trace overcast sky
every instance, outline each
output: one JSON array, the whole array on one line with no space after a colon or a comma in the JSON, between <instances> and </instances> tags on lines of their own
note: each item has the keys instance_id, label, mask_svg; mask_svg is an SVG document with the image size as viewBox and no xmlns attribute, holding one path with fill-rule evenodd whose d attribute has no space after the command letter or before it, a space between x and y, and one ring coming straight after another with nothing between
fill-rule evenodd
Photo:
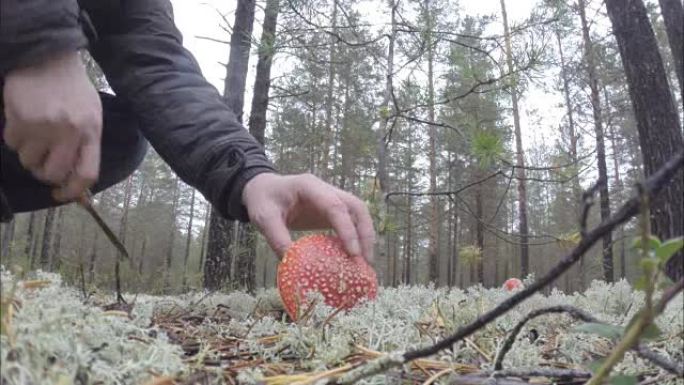
<instances>
[{"instance_id":1,"label":"overcast sky","mask_svg":"<svg viewBox=\"0 0 684 385\"><path fill-rule=\"evenodd\" d=\"M221 64L228 61L229 46L199 38L205 36L229 41L229 35L220 28L222 21L219 12L225 15L227 20L232 24L234 20L235 1L217 0L198 1L194 0L172 0L177 25L184 37L184 44L194 55L198 61L207 80L222 92L225 69ZM521 101L522 118L526 149L540 143L549 143L549 138L554 136L563 110L556 105L563 100L560 95L547 94L543 90L531 88ZM500 0L460 0L461 7L470 15L500 14ZM514 23L527 17L537 1L533 0L508 0L507 4L510 22ZM251 89L256 64L256 60L251 60L247 94L245 98L247 109L251 98ZM253 36L260 37L261 33L260 29L262 13L258 8ZM388 17L383 10L370 8L365 11L373 14L372 19ZM288 59L284 57L280 58L276 55L275 61ZM381 3L376 0L372 4ZM538 113L531 113L534 109ZM245 110L246 115L250 112Z\"/></svg>"}]
</instances>

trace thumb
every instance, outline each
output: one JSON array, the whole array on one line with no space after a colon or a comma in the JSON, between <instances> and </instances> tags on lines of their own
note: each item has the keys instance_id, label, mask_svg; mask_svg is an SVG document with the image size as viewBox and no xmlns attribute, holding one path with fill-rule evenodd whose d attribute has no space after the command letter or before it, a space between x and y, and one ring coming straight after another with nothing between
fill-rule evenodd
<instances>
[{"instance_id":1,"label":"thumb","mask_svg":"<svg viewBox=\"0 0 684 385\"><path fill-rule=\"evenodd\" d=\"M274 251L279 259L282 259L285 253L291 244L292 240L290 234L283 218L279 215L268 215L253 221L254 223L260 230L269 245Z\"/></svg>"}]
</instances>

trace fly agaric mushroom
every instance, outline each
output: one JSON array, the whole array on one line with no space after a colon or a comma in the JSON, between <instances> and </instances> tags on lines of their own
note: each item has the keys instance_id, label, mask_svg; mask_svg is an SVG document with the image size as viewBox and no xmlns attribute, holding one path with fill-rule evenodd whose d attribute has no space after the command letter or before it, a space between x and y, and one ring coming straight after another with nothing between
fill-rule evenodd
<instances>
[{"instance_id":1,"label":"fly agaric mushroom","mask_svg":"<svg viewBox=\"0 0 684 385\"><path fill-rule=\"evenodd\" d=\"M523 283L520 279L516 278L509 278L504 282L503 287L506 291L510 291L517 290L523 288Z\"/></svg>"},{"instance_id":2,"label":"fly agaric mushroom","mask_svg":"<svg viewBox=\"0 0 684 385\"><path fill-rule=\"evenodd\" d=\"M302 237L292 244L285 254L277 269L277 284L285 309L293 320L297 320L299 313L298 305L305 301L307 293L314 291L321 293L327 305L337 308L348 309L365 299L375 299L377 292L377 282L376 273L362 256L351 256L346 253L339 238L320 234Z\"/></svg>"}]
</instances>

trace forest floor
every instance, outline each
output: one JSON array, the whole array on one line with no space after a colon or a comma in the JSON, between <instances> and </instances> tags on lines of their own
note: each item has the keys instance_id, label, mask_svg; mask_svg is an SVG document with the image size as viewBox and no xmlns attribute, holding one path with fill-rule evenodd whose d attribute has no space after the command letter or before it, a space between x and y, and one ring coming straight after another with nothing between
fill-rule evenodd
<instances>
[{"instance_id":1,"label":"forest floor","mask_svg":"<svg viewBox=\"0 0 684 385\"><path fill-rule=\"evenodd\" d=\"M376 300L346 312L337 312L318 301L297 324L286 320L277 292L273 289L261 291L254 296L241 292L225 293L192 293L176 296L125 295L128 306L111 305L115 296L98 290L85 297L81 289L64 284L58 275L38 272L20 279L2 270L1 384L145 384L149 385L234 383L293 384L314 384L335 377L384 354L430 345L499 303L511 294L501 289L476 287L465 290L414 286L381 289ZM519 321L533 310L551 306L574 306L604 322L625 326L643 303L643 294L624 281L612 284L595 280L585 292L568 295L555 290L548 295L538 294L449 350L363 380L363 384L484 384L503 341ZM581 324L565 314L550 314L533 319L526 324L503 363L504 369L515 369L516 374L490 383L509 384L578 384L587 380L581 377L553 379L544 374L556 372L587 373L596 361L606 356L615 343L610 338L582 331ZM671 362L684 363L684 297L680 294L657 320L661 335L646 344L650 349ZM617 373L636 377L640 384L684 384L684 380L629 352L616 369Z\"/></svg>"}]
</instances>

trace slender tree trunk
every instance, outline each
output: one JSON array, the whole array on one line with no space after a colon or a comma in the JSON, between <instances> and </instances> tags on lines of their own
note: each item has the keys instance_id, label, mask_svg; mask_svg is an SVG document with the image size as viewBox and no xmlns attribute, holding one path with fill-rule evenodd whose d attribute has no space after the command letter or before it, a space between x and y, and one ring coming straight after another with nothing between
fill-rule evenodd
<instances>
[{"instance_id":1,"label":"slender tree trunk","mask_svg":"<svg viewBox=\"0 0 684 385\"><path fill-rule=\"evenodd\" d=\"M602 113L599 92L598 78L596 72L595 54L593 44L590 37L590 33L586 15L585 4L585 0L578 0L578 5L582 27L582 34L584 43L585 57L591 92L591 101L593 112L595 133L596 137L597 159L599 178L604 181L604 185L599 189L600 197L600 214L602 221L607 219L610 215L610 208L606 159L603 123ZM607 232L602 241L603 269L603 278L608 282L614 281L612 246L612 232Z\"/></svg>"},{"instance_id":2,"label":"slender tree trunk","mask_svg":"<svg viewBox=\"0 0 684 385\"><path fill-rule=\"evenodd\" d=\"M185 249L183 274L182 285L184 291L187 287L187 269L188 261L190 253L190 247L192 239L192 228L194 216L194 211L196 191L193 187L191 197L190 210L187 229L187 233Z\"/></svg>"},{"instance_id":3,"label":"slender tree trunk","mask_svg":"<svg viewBox=\"0 0 684 385\"><path fill-rule=\"evenodd\" d=\"M475 198L476 202L476 232L477 246L480 251L480 255L478 261L476 262L477 266L477 282L484 285L484 258L485 254L484 245L484 227L483 220L484 222L483 205L483 191L482 184L478 184L477 190Z\"/></svg>"},{"instance_id":4,"label":"slender tree trunk","mask_svg":"<svg viewBox=\"0 0 684 385\"><path fill-rule=\"evenodd\" d=\"M513 109L514 131L516 147L516 177L518 180L518 200L519 222L520 244L521 276L526 277L529 273L529 256L528 233L527 206L527 192L525 178L525 171L524 152L522 140L519 106L517 81L517 77L514 72L513 57L512 52L511 39L505 3L505 0L501 0L501 7L504 27L507 67L511 77L511 85L510 89Z\"/></svg>"},{"instance_id":5,"label":"slender tree trunk","mask_svg":"<svg viewBox=\"0 0 684 385\"><path fill-rule=\"evenodd\" d=\"M46 215L44 224L40 260L40 266L42 270L46 271L50 271L51 266L50 261L50 255L52 243L53 225L56 210L57 209L53 207L48 209Z\"/></svg>"},{"instance_id":6,"label":"slender tree trunk","mask_svg":"<svg viewBox=\"0 0 684 385\"><path fill-rule=\"evenodd\" d=\"M453 231L454 225L453 221L454 217L452 214L454 209L453 206L454 201L450 196L447 207L448 218L447 223L447 248L448 252L447 267L447 286L452 288L454 279L453 274L454 270L453 261L453 241L454 243ZM447 163L448 168L447 183L447 191L452 191L452 153L449 149Z\"/></svg>"},{"instance_id":7,"label":"slender tree trunk","mask_svg":"<svg viewBox=\"0 0 684 385\"><path fill-rule=\"evenodd\" d=\"M386 252L385 243L386 232L385 223L388 217L387 204L386 206L385 197L390 188L389 174L387 168L388 148L385 138L387 131L390 118L390 105L392 105L392 98L394 62L394 52L396 32L396 11L399 0L389 0L391 19L391 32L388 36L387 71L385 75L385 85L383 101L380 107L382 117L376 134L377 146L378 167L374 189L374 199L378 207L378 215L383 224L378 232L378 238L376 244L376 259L379 266L386 266L388 256Z\"/></svg>"},{"instance_id":8,"label":"slender tree trunk","mask_svg":"<svg viewBox=\"0 0 684 385\"><path fill-rule=\"evenodd\" d=\"M322 153L322 158L320 170L323 177L328 177L329 150L333 135L332 129L333 119L332 113L334 102L336 71L336 62L337 41L334 35L337 34L337 16L338 0L333 0L333 6L331 18L332 30L333 35L330 36L329 46L330 45L328 69L327 90L325 105L325 123Z\"/></svg>"},{"instance_id":9,"label":"slender tree trunk","mask_svg":"<svg viewBox=\"0 0 684 385\"><path fill-rule=\"evenodd\" d=\"M175 246L176 224L176 220L177 210L180 193L180 182L178 178L174 178L174 185L171 218L171 223L169 235L169 240L167 244L166 257L166 270L164 276L165 278L164 287L167 292L170 288L170 279Z\"/></svg>"},{"instance_id":10,"label":"slender tree trunk","mask_svg":"<svg viewBox=\"0 0 684 385\"><path fill-rule=\"evenodd\" d=\"M34 266L33 263L34 260L32 252L33 239L35 235L36 212L32 211L29 216L29 220L28 224L25 249L25 253L30 262L29 263L30 269L33 269Z\"/></svg>"},{"instance_id":11,"label":"slender tree trunk","mask_svg":"<svg viewBox=\"0 0 684 385\"><path fill-rule=\"evenodd\" d=\"M231 37L229 58L224 85L224 101L236 116L238 121L242 122L246 76L248 71L249 57L255 9L255 0L238 0L233 31ZM233 255L231 251L233 228L238 224L234 221L228 221L220 216L216 210L211 212L209 237L207 251L207 264L210 268L205 268L205 287L209 289L218 289L225 279L230 276L224 273L229 273ZM227 265L227 269L216 271L212 268ZM206 286L208 283L215 286Z\"/></svg>"},{"instance_id":12,"label":"slender tree trunk","mask_svg":"<svg viewBox=\"0 0 684 385\"><path fill-rule=\"evenodd\" d=\"M561 63L561 75L563 83L563 90L565 101L568 120L568 132L570 161L572 162L574 173L571 183L572 193L572 201L574 223L579 224L581 203L581 187L579 179L579 163L577 145L579 137L576 131L574 116L574 110L570 95L570 82L568 76L568 72L567 65L564 54L561 36L559 31L556 31L556 35L559 51ZM581 287L584 287L584 268L585 260L583 255L579 261L577 268ZM565 289L568 294L571 290L571 282L570 278L571 274L565 274Z\"/></svg>"},{"instance_id":13,"label":"slender tree trunk","mask_svg":"<svg viewBox=\"0 0 684 385\"><path fill-rule=\"evenodd\" d=\"M614 124L611 124L610 119L606 123L609 133L613 156L612 156L614 171L614 175L615 191L622 191L623 187L620 175L620 170L619 166L618 153L619 152ZM626 278L626 256L625 243L624 224L618 227L618 239L620 250L619 258L620 262L620 278ZM608 110L606 115L610 116L610 102L607 89L604 86L603 91L605 105Z\"/></svg>"},{"instance_id":14,"label":"slender tree trunk","mask_svg":"<svg viewBox=\"0 0 684 385\"><path fill-rule=\"evenodd\" d=\"M453 239L451 255L452 261L453 259L452 266L453 271L452 275L454 278L454 285L461 287L459 271L460 271L459 264L459 244L460 240L459 233L460 229L458 212L459 208L458 205L458 201L454 201L453 204L453 235Z\"/></svg>"},{"instance_id":15,"label":"slender tree trunk","mask_svg":"<svg viewBox=\"0 0 684 385\"><path fill-rule=\"evenodd\" d=\"M143 272L144 264L145 257L146 253L147 236L144 236L142 242L140 254L140 257L137 269L138 269L138 274L141 276Z\"/></svg>"},{"instance_id":16,"label":"slender tree trunk","mask_svg":"<svg viewBox=\"0 0 684 385\"><path fill-rule=\"evenodd\" d=\"M99 234L100 233L97 228L94 232L93 242L89 258L88 269L88 282L93 284L95 272L95 265L97 258L97 249Z\"/></svg>"},{"instance_id":17,"label":"slender tree trunk","mask_svg":"<svg viewBox=\"0 0 684 385\"><path fill-rule=\"evenodd\" d=\"M269 101L269 94L271 79L271 69L275 47L275 35L279 10L279 0L268 0L266 5L261 40L258 52L258 58L251 109L248 126L251 134L256 138L259 143L265 146L265 139L266 117Z\"/></svg>"},{"instance_id":18,"label":"slender tree trunk","mask_svg":"<svg viewBox=\"0 0 684 385\"><path fill-rule=\"evenodd\" d=\"M17 220L13 219L9 222L4 225L4 231L2 235L2 246L0 251L0 255L7 257L8 265L10 264L11 258L13 255L12 245L14 238L14 234L16 225L16 221Z\"/></svg>"},{"instance_id":19,"label":"slender tree trunk","mask_svg":"<svg viewBox=\"0 0 684 385\"><path fill-rule=\"evenodd\" d=\"M680 93L682 98L682 102L684 102L684 16L684 8L681 0L659 0L661 10L665 25L669 43L675 66L676 72L679 82Z\"/></svg>"},{"instance_id":20,"label":"slender tree trunk","mask_svg":"<svg viewBox=\"0 0 684 385\"><path fill-rule=\"evenodd\" d=\"M204 224L202 232L200 251L198 267L199 272L203 271L203 265L205 257L205 251L207 243L210 217L211 212L211 208L209 205L206 209L204 220Z\"/></svg>"},{"instance_id":21,"label":"slender tree trunk","mask_svg":"<svg viewBox=\"0 0 684 385\"><path fill-rule=\"evenodd\" d=\"M221 288L227 278L230 277L231 269L230 246L233 232L232 228L226 220L216 220L220 218L219 214L214 211L210 217L209 224L208 239L204 267L204 288L211 290L217 290Z\"/></svg>"},{"instance_id":22,"label":"slender tree trunk","mask_svg":"<svg viewBox=\"0 0 684 385\"><path fill-rule=\"evenodd\" d=\"M61 254L61 246L63 226L64 219L63 219L65 207L58 207L57 210L56 227L54 231L55 236L53 249L52 254L50 258L50 271L59 271L61 264L62 255Z\"/></svg>"},{"instance_id":23,"label":"slender tree trunk","mask_svg":"<svg viewBox=\"0 0 684 385\"><path fill-rule=\"evenodd\" d=\"M429 280L438 286L439 284L439 229L438 206L438 197L434 194L437 189L436 148L436 130L434 125L430 123L429 130L429 190L432 195L430 197L430 218L428 250L429 266ZM433 67L434 57L434 50L432 38L432 17L430 6L430 0L424 0L424 9L426 21L426 46L428 66L428 121L435 122L434 91Z\"/></svg>"},{"instance_id":24,"label":"slender tree trunk","mask_svg":"<svg viewBox=\"0 0 684 385\"><path fill-rule=\"evenodd\" d=\"M605 0L606 6L619 47L637 123L646 178L650 176L684 147L677 111L669 86L662 59L659 52L655 35L649 21L646 9L641 0ZM659 196L651 202L651 223L653 232L663 240L682 235L684 231L684 173L680 172ZM671 279L676 281L684 275L684 253L678 252L667 262L666 273Z\"/></svg>"}]
</instances>

